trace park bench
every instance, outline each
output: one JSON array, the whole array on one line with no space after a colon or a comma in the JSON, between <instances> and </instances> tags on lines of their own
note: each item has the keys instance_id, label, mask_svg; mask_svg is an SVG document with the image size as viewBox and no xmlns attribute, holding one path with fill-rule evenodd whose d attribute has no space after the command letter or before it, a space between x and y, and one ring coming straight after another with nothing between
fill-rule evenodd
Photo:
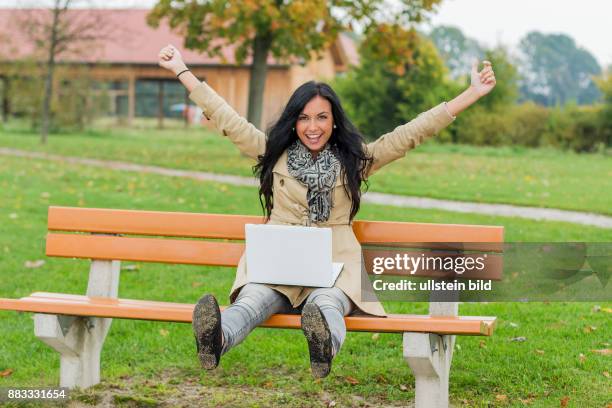
<instances>
[{"instance_id":1,"label":"park bench","mask_svg":"<svg viewBox=\"0 0 612 408\"><path fill-rule=\"evenodd\" d=\"M86 295L37 292L20 299L0 299L0 309L34 313L35 335L60 353L60 386L85 388L100 382L100 353L113 318L191 323L194 305L118 298L120 261L132 261L236 267L244 248L244 224L249 223L263 223L262 217L252 216L57 207L49 207L46 256L92 259ZM348 331L403 333L403 354L416 378L416 407L440 407L448 405L448 379L456 335L492 336L496 317L458 316L458 302L438 302L431 298L428 315L391 315L385 318L366 316L349 316L345 318ZM359 242L380 244L438 242L503 243L503 228L491 226L428 224L422 223L355 221L352 226ZM272 316L262 327L300 329L300 316L296 314L280 314Z\"/></svg>"}]
</instances>

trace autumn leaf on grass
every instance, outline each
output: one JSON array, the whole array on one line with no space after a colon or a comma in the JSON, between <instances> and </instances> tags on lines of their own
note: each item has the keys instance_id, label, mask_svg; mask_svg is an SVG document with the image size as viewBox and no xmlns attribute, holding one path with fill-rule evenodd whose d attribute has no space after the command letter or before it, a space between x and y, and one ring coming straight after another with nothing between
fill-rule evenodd
<instances>
[{"instance_id":1,"label":"autumn leaf on grass","mask_svg":"<svg viewBox=\"0 0 612 408\"><path fill-rule=\"evenodd\" d=\"M497 399L495 400L502 402L506 402L508 398L507 397L506 395L502 394L497 394L495 398Z\"/></svg>"},{"instance_id":2,"label":"autumn leaf on grass","mask_svg":"<svg viewBox=\"0 0 612 408\"><path fill-rule=\"evenodd\" d=\"M604 371L603 373L604 377L609 378L610 378L610 373L608 371Z\"/></svg>"},{"instance_id":3,"label":"autumn leaf on grass","mask_svg":"<svg viewBox=\"0 0 612 408\"><path fill-rule=\"evenodd\" d=\"M480 340L479 343L479 347L482 348L486 348L486 342L484 340Z\"/></svg>"},{"instance_id":4,"label":"autumn leaf on grass","mask_svg":"<svg viewBox=\"0 0 612 408\"><path fill-rule=\"evenodd\" d=\"M611 355L612 353L612 349L600 349L598 350L590 350L594 353L604 355Z\"/></svg>"},{"instance_id":5,"label":"autumn leaf on grass","mask_svg":"<svg viewBox=\"0 0 612 408\"><path fill-rule=\"evenodd\" d=\"M586 361L586 356L582 353L580 353L579 356L580 363L584 363L585 359Z\"/></svg>"},{"instance_id":6,"label":"autumn leaf on grass","mask_svg":"<svg viewBox=\"0 0 612 408\"><path fill-rule=\"evenodd\" d=\"M596 328L598 327L594 326L588 325L583 328L583 332L587 334L592 332L598 329Z\"/></svg>"},{"instance_id":7,"label":"autumn leaf on grass","mask_svg":"<svg viewBox=\"0 0 612 408\"><path fill-rule=\"evenodd\" d=\"M566 397L561 398L560 403L560 407L563 408L567 407L567 406L569 402L570 398L569 396L564 396Z\"/></svg>"},{"instance_id":8,"label":"autumn leaf on grass","mask_svg":"<svg viewBox=\"0 0 612 408\"><path fill-rule=\"evenodd\" d=\"M26 261L23 265L27 268L38 268L44 265L46 261L42 260L36 260L34 261Z\"/></svg>"},{"instance_id":9,"label":"autumn leaf on grass","mask_svg":"<svg viewBox=\"0 0 612 408\"><path fill-rule=\"evenodd\" d=\"M7 377L9 376L13 373L13 369L9 368L2 371L0 371L0 377Z\"/></svg>"},{"instance_id":10,"label":"autumn leaf on grass","mask_svg":"<svg viewBox=\"0 0 612 408\"><path fill-rule=\"evenodd\" d=\"M535 352L536 353L540 355L546 354L545 353L545 351L544 350L536 349Z\"/></svg>"},{"instance_id":11,"label":"autumn leaf on grass","mask_svg":"<svg viewBox=\"0 0 612 408\"><path fill-rule=\"evenodd\" d=\"M169 332L169 331L164 329L160 329L159 333L160 333L161 336L166 337L168 336Z\"/></svg>"},{"instance_id":12,"label":"autumn leaf on grass","mask_svg":"<svg viewBox=\"0 0 612 408\"><path fill-rule=\"evenodd\" d=\"M380 335L379 333L374 333L373 335L372 333L371 339L375 341L378 340L378 339Z\"/></svg>"},{"instance_id":13,"label":"autumn leaf on grass","mask_svg":"<svg viewBox=\"0 0 612 408\"><path fill-rule=\"evenodd\" d=\"M407 391L408 389L408 387L406 385L402 384L401 383L399 387L401 391Z\"/></svg>"},{"instance_id":14,"label":"autumn leaf on grass","mask_svg":"<svg viewBox=\"0 0 612 408\"><path fill-rule=\"evenodd\" d=\"M346 376L348 377L345 377L346 381L352 385L360 384L359 383L359 381L353 377L349 376Z\"/></svg>"}]
</instances>

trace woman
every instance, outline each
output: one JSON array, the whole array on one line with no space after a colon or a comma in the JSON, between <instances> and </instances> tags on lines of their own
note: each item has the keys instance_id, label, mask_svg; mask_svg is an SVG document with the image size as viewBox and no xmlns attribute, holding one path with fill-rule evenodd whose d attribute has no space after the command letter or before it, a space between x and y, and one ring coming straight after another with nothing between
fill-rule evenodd
<instances>
[{"instance_id":1,"label":"woman","mask_svg":"<svg viewBox=\"0 0 612 408\"><path fill-rule=\"evenodd\" d=\"M205 83L201 82L189 71L176 47L169 45L159 52L159 65L173 72L190 93L190 97L242 153L257 160L255 171L260 180L260 200L270 224L307 225L332 228L333 261L345 264L333 288L311 288L247 283L245 257L241 258L230 296L231 305L221 313L213 295L203 295L193 311L193 326L200 362L205 369L214 369L218 364L221 356L243 340L254 328L274 314L293 311L302 307L302 328L308 343L312 375L319 378L329 374L333 357L338 353L347 333L343 317L354 311L380 316L386 316L380 302L364 302L361 298L363 270L361 259L361 249L350 224L360 207L360 188L370 175L388 163L404 156L406 152L451 123L459 113L491 91L496 83L490 61L484 61L484 70L477 72L478 62L473 64L470 87L448 103L443 103L367 145L345 114L337 96L328 85L311 81L302 85L293 93L278 120L268 131L267 136L241 117Z\"/></svg>"}]
</instances>

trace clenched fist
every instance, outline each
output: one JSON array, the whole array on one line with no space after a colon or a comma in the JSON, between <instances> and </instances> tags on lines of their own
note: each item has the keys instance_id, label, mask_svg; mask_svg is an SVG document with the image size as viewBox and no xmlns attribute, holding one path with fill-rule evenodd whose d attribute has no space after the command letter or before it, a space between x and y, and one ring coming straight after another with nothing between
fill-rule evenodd
<instances>
[{"instance_id":1,"label":"clenched fist","mask_svg":"<svg viewBox=\"0 0 612 408\"><path fill-rule=\"evenodd\" d=\"M169 45L161 49L158 55L158 64L162 67L171 71L176 75L181 71L187 69L185 64L179 51L173 45L169 44Z\"/></svg>"}]
</instances>

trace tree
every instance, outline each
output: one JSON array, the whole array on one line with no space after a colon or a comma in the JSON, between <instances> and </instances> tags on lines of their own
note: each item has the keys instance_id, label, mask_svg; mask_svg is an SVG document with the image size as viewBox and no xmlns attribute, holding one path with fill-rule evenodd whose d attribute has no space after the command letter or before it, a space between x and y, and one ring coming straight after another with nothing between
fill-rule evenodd
<instances>
[{"instance_id":1,"label":"tree","mask_svg":"<svg viewBox=\"0 0 612 408\"><path fill-rule=\"evenodd\" d=\"M52 9L22 9L15 13L15 24L25 35L34 46L33 58L39 58L44 61L44 93L42 97L40 127L41 143L46 143L51 123L51 105L54 92L54 85L57 62L62 57L74 57L86 52L90 52L96 42L109 36L113 29L101 16L83 11L76 13L69 10L76 2L72 0L54 0Z\"/></svg>"},{"instance_id":2,"label":"tree","mask_svg":"<svg viewBox=\"0 0 612 408\"><path fill-rule=\"evenodd\" d=\"M466 67L469 67L474 59L482 59L484 54L484 50L476 40L466 37L460 29L456 27L441 25L433 29L429 34L429 36L436 46L441 56L443 57L453 79L458 79L466 76L469 72L466 71Z\"/></svg>"},{"instance_id":3,"label":"tree","mask_svg":"<svg viewBox=\"0 0 612 408\"><path fill-rule=\"evenodd\" d=\"M606 141L606 146L612 146L612 65L610 65L600 77L596 79L596 83L602 94L603 104L600 113L600 122L601 132Z\"/></svg>"},{"instance_id":4,"label":"tree","mask_svg":"<svg viewBox=\"0 0 612 408\"><path fill-rule=\"evenodd\" d=\"M313 58L333 41L341 31L350 29L353 23L361 25L366 33L375 33L380 23L404 24L409 21L418 21L441 0L403 0L399 2L388 0L296 0L292 1L272 0L238 0L230 2L223 0L160 0L149 15L148 23L157 27L162 19L167 18L171 28L179 30L185 35L184 47L201 51L210 56L220 56L223 48L230 45L235 47L235 60L238 65L244 63L247 58L251 58L248 106L248 120L259 127L261 116L264 86L267 73L267 62L270 55L279 60L291 62L300 61L304 63Z\"/></svg>"},{"instance_id":5,"label":"tree","mask_svg":"<svg viewBox=\"0 0 612 408\"><path fill-rule=\"evenodd\" d=\"M404 60L402 64L377 57L380 48L389 43L373 36L374 40L365 40L360 49L362 65L355 67L343 77L335 80L334 87L340 96L347 111L357 127L369 139L375 138L414 117L419 113L430 108L448 98L453 92L457 91L456 86L445 81L446 68L434 45L427 39L410 30L396 36L404 38Z\"/></svg>"},{"instance_id":6,"label":"tree","mask_svg":"<svg viewBox=\"0 0 612 408\"><path fill-rule=\"evenodd\" d=\"M538 103L549 106L573 101L579 104L591 104L599 98L599 93L592 77L601 74L601 69L595 58L586 50L577 46L572 38L564 34L545 34L535 31L527 34L520 42L519 46L522 53L522 63L518 66L522 77L521 92L524 99L532 100Z\"/></svg>"}]
</instances>

